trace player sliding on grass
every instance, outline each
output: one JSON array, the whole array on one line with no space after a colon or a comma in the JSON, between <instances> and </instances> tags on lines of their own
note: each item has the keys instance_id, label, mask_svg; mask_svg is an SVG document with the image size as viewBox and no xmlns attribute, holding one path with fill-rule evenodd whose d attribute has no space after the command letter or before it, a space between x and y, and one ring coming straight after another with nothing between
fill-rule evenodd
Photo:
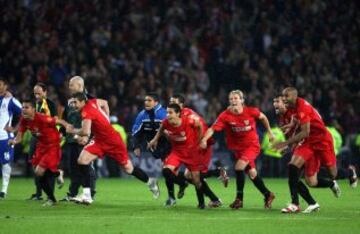
<instances>
[{"instance_id":1,"label":"player sliding on grass","mask_svg":"<svg viewBox=\"0 0 360 234\"><path fill-rule=\"evenodd\" d=\"M88 100L84 93L77 93L73 95L75 108L79 111L81 111L82 123L82 129L75 129L72 125L68 124L64 121L59 122L65 127L68 133L78 135L79 142L86 145L83 149L78 159L80 170L83 176L83 194L78 199L78 203L89 204L93 202L90 191L90 185L89 164L98 158L103 158L105 154L111 157L123 168L125 172L148 184L154 198L158 199L160 192L156 179L148 177L146 173L138 167L134 167L129 159L126 147L121 138L120 134L115 131L110 122L107 116L101 109L97 99ZM90 139L91 134L93 137Z\"/></svg>"}]
</instances>

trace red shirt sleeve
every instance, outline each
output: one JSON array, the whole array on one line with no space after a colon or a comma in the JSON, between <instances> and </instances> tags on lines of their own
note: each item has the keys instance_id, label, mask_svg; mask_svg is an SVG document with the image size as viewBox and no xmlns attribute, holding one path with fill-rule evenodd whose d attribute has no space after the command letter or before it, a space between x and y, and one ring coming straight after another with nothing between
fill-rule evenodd
<instances>
[{"instance_id":1,"label":"red shirt sleeve","mask_svg":"<svg viewBox=\"0 0 360 234\"><path fill-rule=\"evenodd\" d=\"M211 128L215 131L220 131L224 129L226 125L226 113L224 112L222 112L218 117L215 122L212 126Z\"/></svg>"},{"instance_id":2,"label":"red shirt sleeve","mask_svg":"<svg viewBox=\"0 0 360 234\"><path fill-rule=\"evenodd\" d=\"M81 112L81 115L82 119L87 119L91 120L93 119L93 115L92 115L90 110L88 108L84 108Z\"/></svg>"},{"instance_id":3,"label":"red shirt sleeve","mask_svg":"<svg viewBox=\"0 0 360 234\"><path fill-rule=\"evenodd\" d=\"M254 107L253 108L249 108L251 116L255 118L256 119L258 119L260 117L260 113L261 113L259 109Z\"/></svg>"},{"instance_id":4,"label":"red shirt sleeve","mask_svg":"<svg viewBox=\"0 0 360 234\"><path fill-rule=\"evenodd\" d=\"M307 123L309 123L311 119L310 114L310 110L311 112L310 106L308 106L304 103L300 103L297 109L297 114L299 121L301 125Z\"/></svg>"}]
</instances>

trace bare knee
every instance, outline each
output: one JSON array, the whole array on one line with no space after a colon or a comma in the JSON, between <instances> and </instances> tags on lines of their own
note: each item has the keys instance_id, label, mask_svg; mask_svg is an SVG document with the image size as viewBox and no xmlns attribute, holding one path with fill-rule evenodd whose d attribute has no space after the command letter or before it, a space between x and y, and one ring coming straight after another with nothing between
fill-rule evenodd
<instances>
[{"instance_id":1,"label":"bare knee","mask_svg":"<svg viewBox=\"0 0 360 234\"><path fill-rule=\"evenodd\" d=\"M316 187L318 183L317 179L318 178L313 176L311 177L305 177L306 184L311 187Z\"/></svg>"},{"instance_id":2,"label":"bare knee","mask_svg":"<svg viewBox=\"0 0 360 234\"><path fill-rule=\"evenodd\" d=\"M333 180L337 177L337 167L335 166L331 166L333 167L329 167L328 169L330 176Z\"/></svg>"},{"instance_id":3,"label":"bare knee","mask_svg":"<svg viewBox=\"0 0 360 234\"><path fill-rule=\"evenodd\" d=\"M196 188L199 189L201 188L201 184L200 175L198 174L192 174L192 181Z\"/></svg>"},{"instance_id":4,"label":"bare knee","mask_svg":"<svg viewBox=\"0 0 360 234\"><path fill-rule=\"evenodd\" d=\"M193 178L193 183L197 189L200 189L202 184L201 185L201 181L199 180L194 180Z\"/></svg>"},{"instance_id":5,"label":"bare knee","mask_svg":"<svg viewBox=\"0 0 360 234\"><path fill-rule=\"evenodd\" d=\"M248 171L248 175L251 180L255 179L257 175L257 170L254 168L253 168Z\"/></svg>"},{"instance_id":6,"label":"bare knee","mask_svg":"<svg viewBox=\"0 0 360 234\"><path fill-rule=\"evenodd\" d=\"M240 159L238 160L237 161L235 165L235 170L245 170L245 169L247 166L249 162L247 161L245 161Z\"/></svg>"},{"instance_id":7,"label":"bare knee","mask_svg":"<svg viewBox=\"0 0 360 234\"><path fill-rule=\"evenodd\" d=\"M193 179L192 178L190 171L186 170L184 173L185 178L189 180Z\"/></svg>"},{"instance_id":8,"label":"bare knee","mask_svg":"<svg viewBox=\"0 0 360 234\"><path fill-rule=\"evenodd\" d=\"M128 174L131 174L133 172L134 168L130 160L129 162L128 160L127 164L123 165L122 167L124 171Z\"/></svg>"},{"instance_id":9,"label":"bare knee","mask_svg":"<svg viewBox=\"0 0 360 234\"><path fill-rule=\"evenodd\" d=\"M44 175L45 171L45 169L40 167L36 167L34 172L36 176L40 177Z\"/></svg>"},{"instance_id":10,"label":"bare knee","mask_svg":"<svg viewBox=\"0 0 360 234\"><path fill-rule=\"evenodd\" d=\"M305 162L303 158L299 156L293 156L291 159L289 164L296 166L297 168L301 168L304 164Z\"/></svg>"}]
</instances>

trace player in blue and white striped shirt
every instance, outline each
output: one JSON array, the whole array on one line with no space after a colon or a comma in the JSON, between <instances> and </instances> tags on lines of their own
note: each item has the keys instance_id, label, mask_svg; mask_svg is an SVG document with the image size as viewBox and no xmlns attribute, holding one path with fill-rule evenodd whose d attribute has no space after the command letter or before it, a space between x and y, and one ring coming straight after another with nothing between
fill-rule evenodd
<instances>
[{"instance_id":1,"label":"player in blue and white striped shirt","mask_svg":"<svg viewBox=\"0 0 360 234\"><path fill-rule=\"evenodd\" d=\"M21 114L21 105L19 101L10 95L7 95L7 89L8 85L7 81L0 77L0 161L2 172L2 189L0 193L0 199L2 199L6 196L10 178L11 172L11 168L10 164L13 160L14 148L8 145L8 140L14 137L14 136L11 130L14 120L19 118Z\"/></svg>"}]
</instances>

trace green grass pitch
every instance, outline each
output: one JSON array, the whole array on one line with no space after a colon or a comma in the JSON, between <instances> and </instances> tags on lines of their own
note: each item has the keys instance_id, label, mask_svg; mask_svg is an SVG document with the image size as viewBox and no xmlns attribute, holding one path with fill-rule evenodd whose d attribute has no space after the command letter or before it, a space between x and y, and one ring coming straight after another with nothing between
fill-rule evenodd
<instances>
[{"instance_id":1,"label":"green grass pitch","mask_svg":"<svg viewBox=\"0 0 360 234\"><path fill-rule=\"evenodd\" d=\"M29 179L23 179L13 178L9 188L9 194L5 200L0 200L0 234L17 233L113 233L121 234L136 233L222 233L265 233L269 234L292 233L326 233L342 233L347 234L360 232L360 188L351 189L346 180L340 181L343 195L339 198L335 198L329 189L314 189L310 190L321 207L320 212L309 214L281 214L280 209L284 207L289 200L287 181L283 179L265 179L265 183L275 193L276 197L271 210L263 210L263 198L247 178L245 187L244 208L236 211L231 210L227 207L233 200L235 192L235 182L232 177L228 188L224 188L220 182L215 179L209 180L209 184L224 203L222 208L197 210L194 188L188 187L185 197L179 201L175 207L165 208L163 204L167 196L164 181L160 181L162 193L159 200L153 200L151 194L145 185L133 179L99 179L97 185L97 193L96 200L91 206L86 206L69 203L60 203L54 207L41 207L42 202L24 200L34 191L33 181ZM63 189L55 191L58 199L65 195L69 181L67 180ZM306 208L306 204L301 200L301 208Z\"/></svg>"}]
</instances>

